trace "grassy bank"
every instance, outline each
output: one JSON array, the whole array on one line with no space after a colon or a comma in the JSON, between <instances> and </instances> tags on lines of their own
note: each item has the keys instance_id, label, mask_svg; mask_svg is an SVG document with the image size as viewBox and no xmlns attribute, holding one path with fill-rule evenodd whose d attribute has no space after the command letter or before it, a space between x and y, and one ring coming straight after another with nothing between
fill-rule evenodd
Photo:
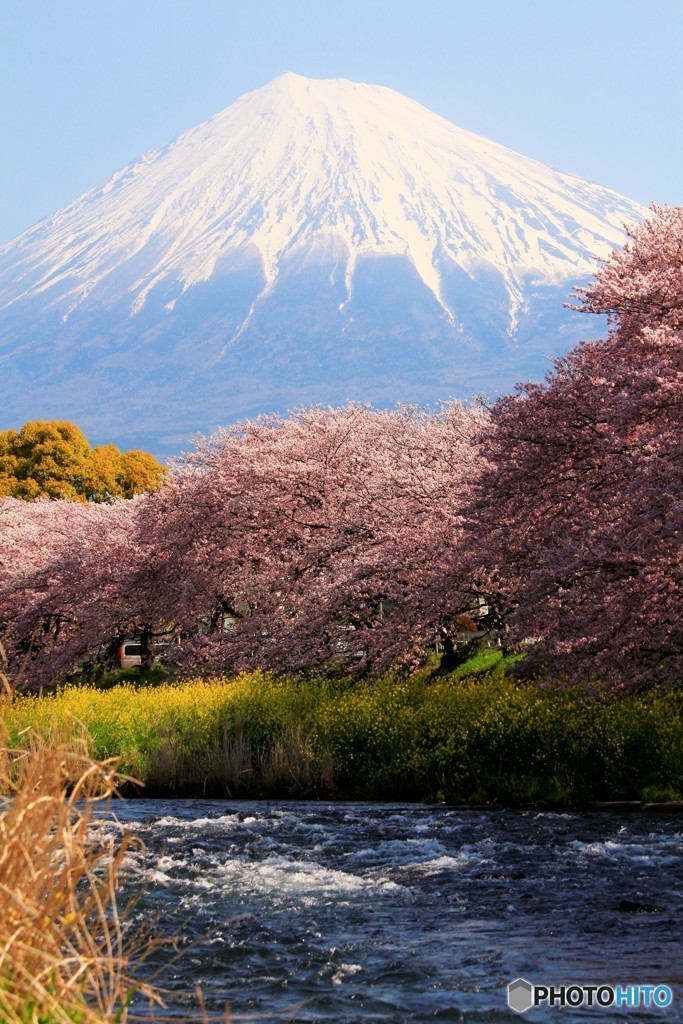
<instances>
[{"instance_id":1,"label":"grassy bank","mask_svg":"<svg viewBox=\"0 0 683 1024\"><path fill-rule=\"evenodd\" d=\"M95 758L121 757L123 770L145 781L148 793L207 794L240 797L436 800L459 803L539 804L561 806L604 800L662 800L679 798L683 792L683 692L649 693L618 698L542 690L507 679L501 673L489 672L475 677L413 675L409 677L390 676L370 684L277 678L256 672L230 680L192 680L143 688L127 683L104 690L87 687L65 687L50 697L16 696L6 711L12 742L18 742L27 726L44 735L82 730L90 735Z\"/></svg>"}]
</instances>

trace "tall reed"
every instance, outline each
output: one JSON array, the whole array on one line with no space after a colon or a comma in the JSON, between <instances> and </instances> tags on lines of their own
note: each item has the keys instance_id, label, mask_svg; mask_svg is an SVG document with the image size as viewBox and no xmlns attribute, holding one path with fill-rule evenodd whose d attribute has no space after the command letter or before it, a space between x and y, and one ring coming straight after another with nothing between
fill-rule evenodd
<instances>
[{"instance_id":1,"label":"tall reed","mask_svg":"<svg viewBox=\"0 0 683 1024\"><path fill-rule=\"evenodd\" d=\"M156 944L149 929L132 927L131 906L119 906L117 892L135 841L128 831L114 827L105 815L117 781L117 761L92 761L85 746L51 746L30 735L23 749L11 751L0 736L0 792L7 794L0 809L0 1019L3 1024L119 1024L131 1021L129 1003L136 992L158 1005L161 1001L155 989L139 980L139 971ZM4 717L0 707L0 729Z\"/></svg>"}]
</instances>

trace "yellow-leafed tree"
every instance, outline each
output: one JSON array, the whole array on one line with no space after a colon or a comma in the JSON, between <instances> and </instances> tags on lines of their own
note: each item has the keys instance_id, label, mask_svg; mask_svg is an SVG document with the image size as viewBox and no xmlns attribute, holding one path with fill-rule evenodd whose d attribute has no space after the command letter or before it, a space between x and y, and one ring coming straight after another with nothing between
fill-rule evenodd
<instances>
[{"instance_id":1,"label":"yellow-leafed tree","mask_svg":"<svg viewBox=\"0 0 683 1024\"><path fill-rule=\"evenodd\" d=\"M122 452L113 444L98 446L92 449L80 428L67 421L34 421L25 424L20 431L0 431L0 497L7 496L29 500L45 497L81 501L105 501L118 497L129 498L136 494L158 490L166 471L151 454L137 450Z\"/></svg>"}]
</instances>

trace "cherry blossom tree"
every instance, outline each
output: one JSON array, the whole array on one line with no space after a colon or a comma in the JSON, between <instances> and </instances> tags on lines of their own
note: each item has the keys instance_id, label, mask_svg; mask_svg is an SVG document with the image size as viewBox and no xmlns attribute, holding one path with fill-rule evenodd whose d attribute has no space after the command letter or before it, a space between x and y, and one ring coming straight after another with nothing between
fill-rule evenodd
<instances>
[{"instance_id":1,"label":"cherry blossom tree","mask_svg":"<svg viewBox=\"0 0 683 1024\"><path fill-rule=\"evenodd\" d=\"M157 582L140 585L139 592L159 596L156 619L174 619L185 636L182 648L186 659L233 668L262 664L272 668L295 668L339 661L377 667L433 639L437 629L447 638L453 618L464 610L476 611L478 599L466 582L466 547L461 510L482 467L478 441L487 412L480 404L466 409L455 402L433 417L409 408L385 413L354 405L340 410L304 409L286 420L268 419L237 425L202 442L172 474L170 484L144 506L142 531L153 540L144 566Z\"/></svg>"},{"instance_id":2,"label":"cherry blossom tree","mask_svg":"<svg viewBox=\"0 0 683 1024\"><path fill-rule=\"evenodd\" d=\"M8 673L15 685L32 689L59 678L102 646L111 647L132 630L140 628L134 583L138 556L135 526L139 505L145 498L101 504L54 500L24 501L7 497L0 501L0 637L8 659Z\"/></svg>"},{"instance_id":3,"label":"cherry blossom tree","mask_svg":"<svg viewBox=\"0 0 683 1024\"><path fill-rule=\"evenodd\" d=\"M482 574L513 610L515 636L541 638L529 648L524 670L544 669L567 679L605 679L613 683L639 686L680 678L683 665L683 209L653 208L651 220L630 230L630 243L609 257L588 287L578 290L579 309L609 316L609 335L604 341L583 343L555 363L544 383L525 385L518 394L501 399L493 408L489 466L481 480L476 517L488 541L482 546Z\"/></svg>"}]
</instances>

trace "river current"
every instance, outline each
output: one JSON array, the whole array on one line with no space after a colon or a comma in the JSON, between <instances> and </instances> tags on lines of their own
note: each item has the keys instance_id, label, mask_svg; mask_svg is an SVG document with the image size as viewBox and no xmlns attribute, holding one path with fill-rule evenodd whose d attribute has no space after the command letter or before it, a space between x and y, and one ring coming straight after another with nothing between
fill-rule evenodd
<instances>
[{"instance_id":1,"label":"river current","mask_svg":"<svg viewBox=\"0 0 683 1024\"><path fill-rule=\"evenodd\" d=\"M259 1013L264 1021L285 1020L298 1007L297 1022L331 1024L534 1021L683 1021L683 850L680 817L614 813L551 813L467 810L401 805L138 800L117 806L118 819L129 822L148 848L135 865L149 884L139 914L159 913L162 930L179 935L189 948L159 981L167 988L170 1014L200 1021L193 992L200 983L209 1013L221 1015L229 1002L234 1019ZM675 995L668 1009L534 1008L522 1017L507 1007L507 984L520 976L535 984L666 984ZM658 912L628 913L619 909L622 900L651 905Z\"/></svg>"}]
</instances>

